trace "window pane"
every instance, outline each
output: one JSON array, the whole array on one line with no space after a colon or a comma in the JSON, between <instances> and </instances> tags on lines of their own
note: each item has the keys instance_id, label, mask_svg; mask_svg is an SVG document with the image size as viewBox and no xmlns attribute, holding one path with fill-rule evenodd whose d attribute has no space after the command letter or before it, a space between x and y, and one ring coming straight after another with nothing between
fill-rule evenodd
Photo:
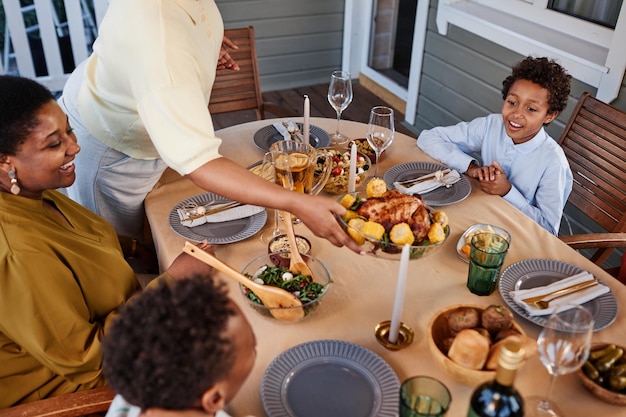
<instances>
[{"instance_id":1,"label":"window pane","mask_svg":"<svg viewBox=\"0 0 626 417\"><path fill-rule=\"evenodd\" d=\"M550 0L548 3L548 8L557 11L595 23L614 29L616 24L617 20L623 0Z\"/></svg>"}]
</instances>

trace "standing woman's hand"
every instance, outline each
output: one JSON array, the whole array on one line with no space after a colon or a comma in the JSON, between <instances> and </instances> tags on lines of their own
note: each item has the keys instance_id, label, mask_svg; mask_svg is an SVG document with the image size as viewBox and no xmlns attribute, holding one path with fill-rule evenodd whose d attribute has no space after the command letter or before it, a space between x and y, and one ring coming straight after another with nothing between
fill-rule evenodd
<instances>
[{"instance_id":1,"label":"standing woman's hand","mask_svg":"<svg viewBox=\"0 0 626 417\"><path fill-rule=\"evenodd\" d=\"M344 246L359 254L363 254L363 250L357 245L341 227L334 215L344 216L347 210L337 202L331 198L297 193L297 198L298 202L292 212L317 236L326 239L334 245L339 247Z\"/></svg>"},{"instance_id":2,"label":"standing woman's hand","mask_svg":"<svg viewBox=\"0 0 626 417\"><path fill-rule=\"evenodd\" d=\"M217 68L218 70L223 69L230 69L239 72L240 68L234 59L231 57L226 48L236 50L240 48L235 44L228 38L224 36L218 59Z\"/></svg>"}]
</instances>

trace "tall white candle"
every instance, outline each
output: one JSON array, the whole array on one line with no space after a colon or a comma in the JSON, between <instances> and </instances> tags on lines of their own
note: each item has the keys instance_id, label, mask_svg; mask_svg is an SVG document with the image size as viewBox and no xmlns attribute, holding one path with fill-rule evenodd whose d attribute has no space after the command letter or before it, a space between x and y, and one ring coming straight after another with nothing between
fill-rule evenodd
<instances>
[{"instance_id":1,"label":"tall white candle","mask_svg":"<svg viewBox=\"0 0 626 417\"><path fill-rule=\"evenodd\" d=\"M388 338L388 341L393 344L397 343L398 338L402 312L405 293L410 247L409 245L404 245L402 250L398 274L396 291L395 296L392 317Z\"/></svg>"},{"instance_id":2,"label":"tall white candle","mask_svg":"<svg viewBox=\"0 0 626 417\"><path fill-rule=\"evenodd\" d=\"M310 101L308 95L304 95L304 112L303 133L304 143L310 144L310 126L309 122L310 116Z\"/></svg>"},{"instance_id":3,"label":"tall white candle","mask_svg":"<svg viewBox=\"0 0 626 417\"><path fill-rule=\"evenodd\" d=\"M351 147L350 160L349 168L348 187L348 192L353 194L356 190L356 170L357 148L356 143L352 143Z\"/></svg>"}]
</instances>

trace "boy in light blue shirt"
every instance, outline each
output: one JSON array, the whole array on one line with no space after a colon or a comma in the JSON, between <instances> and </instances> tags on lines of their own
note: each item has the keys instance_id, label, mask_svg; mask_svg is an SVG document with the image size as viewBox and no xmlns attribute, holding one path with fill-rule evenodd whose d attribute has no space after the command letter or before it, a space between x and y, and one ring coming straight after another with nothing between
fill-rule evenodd
<instances>
[{"instance_id":1,"label":"boy in light blue shirt","mask_svg":"<svg viewBox=\"0 0 626 417\"><path fill-rule=\"evenodd\" d=\"M481 188L484 192L501 196L554 235L558 234L564 207L572 188L573 177L566 157L561 147L545 131L543 127L553 121L566 106L569 93L571 78L560 65L549 59L528 57L514 66L511 74L503 82L502 94L504 101L501 114L494 114L446 127L437 127L421 132L416 144L430 156L455 169L479 180ZM481 161L477 161L473 154L480 154Z\"/></svg>"}]
</instances>

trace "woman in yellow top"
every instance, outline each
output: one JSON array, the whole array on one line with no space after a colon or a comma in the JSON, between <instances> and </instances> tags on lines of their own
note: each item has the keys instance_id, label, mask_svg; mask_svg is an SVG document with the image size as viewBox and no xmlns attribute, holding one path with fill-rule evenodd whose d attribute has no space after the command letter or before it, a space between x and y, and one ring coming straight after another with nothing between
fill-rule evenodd
<instances>
[{"instance_id":1,"label":"woman in yellow top","mask_svg":"<svg viewBox=\"0 0 626 417\"><path fill-rule=\"evenodd\" d=\"M132 268L126 263L115 231L105 220L55 190L72 184L75 180L74 157L80 150L66 116L47 89L34 81L20 77L0 76L0 409L24 402L105 385L101 369L100 341L116 309L139 288ZM211 268L182 253L159 279L178 278L209 273Z\"/></svg>"}]
</instances>

